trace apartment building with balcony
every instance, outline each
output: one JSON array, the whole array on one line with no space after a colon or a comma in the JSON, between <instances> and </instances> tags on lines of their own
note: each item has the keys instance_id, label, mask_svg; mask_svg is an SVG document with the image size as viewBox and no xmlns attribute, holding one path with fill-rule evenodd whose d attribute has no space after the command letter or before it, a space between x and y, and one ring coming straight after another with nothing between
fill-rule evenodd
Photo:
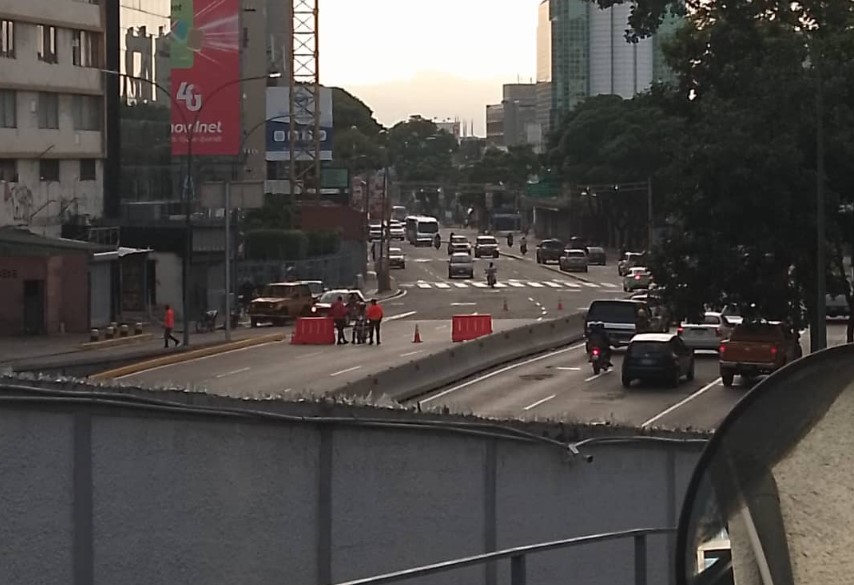
<instances>
[{"instance_id":1,"label":"apartment building with balcony","mask_svg":"<svg viewBox=\"0 0 854 585\"><path fill-rule=\"evenodd\" d=\"M96 219L102 217L104 200L105 112L103 73L105 46L105 27L102 7L93 0L52 0L46 3L27 0L3 0L0 4L0 225L19 225L45 235L60 235L62 223L81 218Z\"/></svg>"}]
</instances>

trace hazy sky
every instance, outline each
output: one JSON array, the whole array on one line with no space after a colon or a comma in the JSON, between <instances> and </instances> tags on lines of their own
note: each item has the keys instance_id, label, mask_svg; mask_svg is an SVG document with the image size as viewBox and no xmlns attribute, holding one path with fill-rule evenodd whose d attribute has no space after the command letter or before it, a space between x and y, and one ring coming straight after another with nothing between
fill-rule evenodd
<instances>
[{"instance_id":1,"label":"hazy sky","mask_svg":"<svg viewBox=\"0 0 854 585\"><path fill-rule=\"evenodd\" d=\"M392 109L394 93L400 93L400 101L414 108L408 113L418 113L430 117L457 117L471 119L475 113L477 126L482 129L484 114L483 92L495 92L485 97L500 100L501 83L533 78L536 65L536 33L538 0L324 0L320 3L321 59L321 82L327 85L340 86L353 91L373 108L381 122L389 124L398 120L400 107ZM436 82L432 90L424 91L423 83L413 85L406 82L426 72L433 79L447 78L452 84L455 77L480 86L482 91L471 91L471 98L462 97L451 104L443 103L444 83ZM364 92L376 94L381 88L385 104L369 103ZM417 96L411 93L416 86Z\"/></svg>"}]
</instances>

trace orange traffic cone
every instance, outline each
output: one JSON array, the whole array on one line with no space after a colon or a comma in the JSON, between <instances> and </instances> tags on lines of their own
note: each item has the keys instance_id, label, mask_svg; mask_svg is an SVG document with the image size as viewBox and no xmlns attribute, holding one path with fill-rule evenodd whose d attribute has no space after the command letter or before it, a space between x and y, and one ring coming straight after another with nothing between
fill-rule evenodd
<instances>
[{"instance_id":1,"label":"orange traffic cone","mask_svg":"<svg viewBox=\"0 0 854 585\"><path fill-rule=\"evenodd\" d=\"M414 334L413 343L422 343L422 341L418 324L415 325L415 330Z\"/></svg>"},{"instance_id":2,"label":"orange traffic cone","mask_svg":"<svg viewBox=\"0 0 854 585\"><path fill-rule=\"evenodd\" d=\"M563 311L564 309L563 302L562 304L562 299L559 299L557 310L559 311Z\"/></svg>"},{"instance_id":3,"label":"orange traffic cone","mask_svg":"<svg viewBox=\"0 0 854 585\"><path fill-rule=\"evenodd\" d=\"M505 298L503 302L503 310L504 312L508 312L509 311L508 304L506 298Z\"/></svg>"}]
</instances>

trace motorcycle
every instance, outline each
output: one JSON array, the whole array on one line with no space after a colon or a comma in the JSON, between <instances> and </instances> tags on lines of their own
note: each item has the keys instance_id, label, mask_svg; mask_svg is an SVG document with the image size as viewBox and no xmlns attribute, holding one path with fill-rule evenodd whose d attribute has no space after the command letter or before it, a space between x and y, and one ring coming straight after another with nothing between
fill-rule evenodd
<instances>
[{"instance_id":1,"label":"motorcycle","mask_svg":"<svg viewBox=\"0 0 854 585\"><path fill-rule=\"evenodd\" d=\"M602 372L606 372L610 369L611 365L602 349L598 347L593 347L590 351L588 360L592 365L594 375L598 375Z\"/></svg>"},{"instance_id":2,"label":"motorcycle","mask_svg":"<svg viewBox=\"0 0 854 585\"><path fill-rule=\"evenodd\" d=\"M507 245L512 248L514 239L512 233L511 233L507 235Z\"/></svg>"},{"instance_id":3,"label":"motorcycle","mask_svg":"<svg viewBox=\"0 0 854 585\"><path fill-rule=\"evenodd\" d=\"M525 243L521 243L520 246L520 251L523 256L527 254L527 244Z\"/></svg>"},{"instance_id":4,"label":"motorcycle","mask_svg":"<svg viewBox=\"0 0 854 585\"><path fill-rule=\"evenodd\" d=\"M213 332L216 328L216 320L218 316L218 310L209 310L204 313L200 319L196 321L195 326L196 332L199 333Z\"/></svg>"},{"instance_id":5,"label":"motorcycle","mask_svg":"<svg viewBox=\"0 0 854 585\"><path fill-rule=\"evenodd\" d=\"M490 288L494 288L496 284L496 275L494 271L487 271L487 283Z\"/></svg>"},{"instance_id":6,"label":"motorcycle","mask_svg":"<svg viewBox=\"0 0 854 585\"><path fill-rule=\"evenodd\" d=\"M437 233L437 235L434 239L434 246L436 250L439 250L441 246L441 238Z\"/></svg>"}]
</instances>

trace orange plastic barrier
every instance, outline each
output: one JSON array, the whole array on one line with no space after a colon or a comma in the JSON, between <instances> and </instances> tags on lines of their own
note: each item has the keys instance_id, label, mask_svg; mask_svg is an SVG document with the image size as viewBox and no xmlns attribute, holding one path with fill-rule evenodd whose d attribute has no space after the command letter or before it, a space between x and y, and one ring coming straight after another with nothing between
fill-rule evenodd
<instances>
[{"instance_id":1,"label":"orange plastic barrier","mask_svg":"<svg viewBox=\"0 0 854 585\"><path fill-rule=\"evenodd\" d=\"M452 322L452 342L459 342L472 340L492 333L492 315L454 315Z\"/></svg>"},{"instance_id":2,"label":"orange plastic barrier","mask_svg":"<svg viewBox=\"0 0 854 585\"><path fill-rule=\"evenodd\" d=\"M299 318L296 320L295 329L291 339L291 344L302 345L330 345L335 344L336 336L333 319L326 317L313 317L309 318Z\"/></svg>"}]
</instances>

